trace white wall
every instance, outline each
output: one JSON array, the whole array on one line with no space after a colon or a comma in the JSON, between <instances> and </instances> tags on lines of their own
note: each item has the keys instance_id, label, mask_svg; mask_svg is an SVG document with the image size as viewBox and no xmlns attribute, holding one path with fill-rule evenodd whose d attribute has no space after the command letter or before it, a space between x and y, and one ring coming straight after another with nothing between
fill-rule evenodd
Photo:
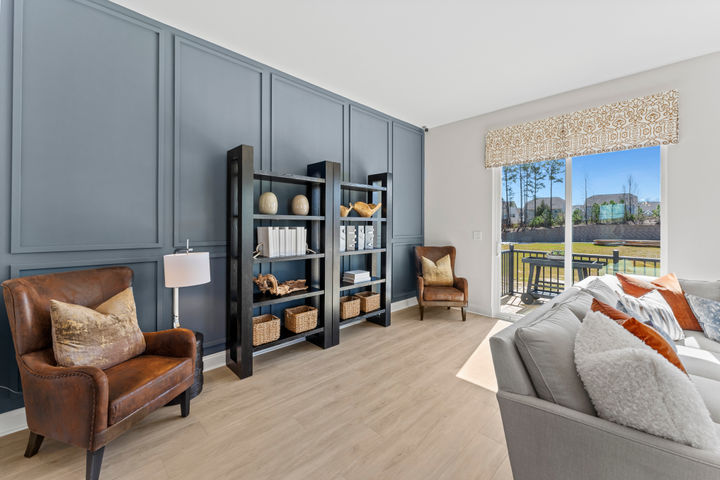
<instances>
[{"instance_id":1,"label":"white wall","mask_svg":"<svg viewBox=\"0 0 720 480\"><path fill-rule=\"evenodd\" d=\"M629 76L434 128L426 134L426 153L425 240L427 245L451 244L458 248L457 274L469 278L471 310L490 314L493 295L491 291L494 257L493 223L499 220L499 212L492 212L494 172L484 167L485 136L488 130L670 89L679 90L680 144L667 146L666 195L662 201L667 213L667 236L663 239L667 256L666 270L685 278L720 279L720 218L716 213L720 197L720 52ZM472 231L482 231L482 240L473 240ZM530 73L526 81L533 81Z\"/></svg>"}]
</instances>

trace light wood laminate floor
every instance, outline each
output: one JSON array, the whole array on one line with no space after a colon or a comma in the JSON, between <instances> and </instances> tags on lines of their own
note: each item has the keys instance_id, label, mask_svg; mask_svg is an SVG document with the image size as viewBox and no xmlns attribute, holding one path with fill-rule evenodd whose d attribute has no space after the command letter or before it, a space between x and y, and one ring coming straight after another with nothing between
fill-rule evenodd
<instances>
[{"instance_id":1,"label":"light wood laminate floor","mask_svg":"<svg viewBox=\"0 0 720 480\"><path fill-rule=\"evenodd\" d=\"M190 418L181 419L178 406L160 409L106 448L101 479L335 479L340 480L401 479L461 479L512 480L495 393L455 377L459 370L487 335L496 321L470 313L466 322L461 322L459 310L429 309L421 323L416 307L393 313L392 326L386 329L370 323L357 324L341 331L341 345L324 351L306 342L256 357L254 377L240 381L225 367L205 373L205 391L192 402ZM23 431L0 438L0 479L84 479L85 451L46 439L38 455L30 459L23 458L28 432Z\"/></svg>"}]
</instances>

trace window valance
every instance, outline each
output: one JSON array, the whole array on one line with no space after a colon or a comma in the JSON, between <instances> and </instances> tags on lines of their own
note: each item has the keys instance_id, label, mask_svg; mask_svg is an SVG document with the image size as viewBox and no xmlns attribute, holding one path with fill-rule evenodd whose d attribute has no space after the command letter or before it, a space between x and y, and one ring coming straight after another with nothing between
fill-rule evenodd
<instances>
[{"instance_id":1,"label":"window valance","mask_svg":"<svg viewBox=\"0 0 720 480\"><path fill-rule=\"evenodd\" d=\"M678 93L676 89L632 99L495 130L487 132L485 167L496 167L638 148L674 143L678 143Z\"/></svg>"}]
</instances>

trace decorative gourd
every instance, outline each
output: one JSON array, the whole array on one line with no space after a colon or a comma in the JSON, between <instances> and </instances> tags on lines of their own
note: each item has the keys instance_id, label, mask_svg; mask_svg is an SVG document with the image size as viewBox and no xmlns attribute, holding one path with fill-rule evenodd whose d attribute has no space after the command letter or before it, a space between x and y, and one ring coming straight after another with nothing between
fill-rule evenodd
<instances>
[{"instance_id":1,"label":"decorative gourd","mask_svg":"<svg viewBox=\"0 0 720 480\"><path fill-rule=\"evenodd\" d=\"M363 202L355 202L353 205L352 203L349 205L363 217L370 217L376 213L381 207L383 203L374 204L370 204Z\"/></svg>"},{"instance_id":2,"label":"decorative gourd","mask_svg":"<svg viewBox=\"0 0 720 480\"><path fill-rule=\"evenodd\" d=\"M258 209L261 214L266 214L273 215L277 213L278 209L278 201L277 197L274 193L270 192L265 192L260 195L258 202Z\"/></svg>"},{"instance_id":3,"label":"decorative gourd","mask_svg":"<svg viewBox=\"0 0 720 480\"><path fill-rule=\"evenodd\" d=\"M349 213L353 210L352 204L351 203L349 207L343 206L345 205L340 205L340 213L341 217L347 217Z\"/></svg>"},{"instance_id":4,"label":"decorative gourd","mask_svg":"<svg viewBox=\"0 0 720 480\"><path fill-rule=\"evenodd\" d=\"M308 198L304 195L296 195L292 200L291 209L293 214L298 215L308 215L309 211L309 203Z\"/></svg>"}]
</instances>

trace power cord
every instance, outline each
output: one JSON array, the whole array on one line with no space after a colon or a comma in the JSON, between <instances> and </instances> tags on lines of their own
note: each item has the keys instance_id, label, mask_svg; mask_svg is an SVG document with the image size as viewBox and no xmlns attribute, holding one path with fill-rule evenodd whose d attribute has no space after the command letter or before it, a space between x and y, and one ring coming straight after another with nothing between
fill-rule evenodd
<instances>
[{"instance_id":1,"label":"power cord","mask_svg":"<svg viewBox=\"0 0 720 480\"><path fill-rule=\"evenodd\" d=\"M22 392L16 391L6 386L2 385L0 385L0 389L4 389L14 394L18 395L22 395Z\"/></svg>"}]
</instances>

